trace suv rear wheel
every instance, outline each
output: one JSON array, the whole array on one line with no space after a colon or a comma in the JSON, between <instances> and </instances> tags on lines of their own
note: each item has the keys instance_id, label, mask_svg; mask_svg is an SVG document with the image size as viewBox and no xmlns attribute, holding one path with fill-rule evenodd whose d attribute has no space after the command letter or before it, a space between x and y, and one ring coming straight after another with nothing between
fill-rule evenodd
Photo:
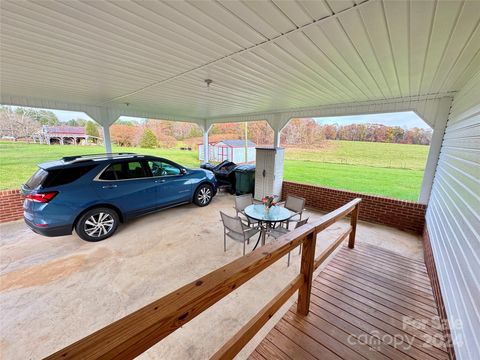
<instances>
[{"instance_id":1,"label":"suv rear wheel","mask_svg":"<svg viewBox=\"0 0 480 360\"><path fill-rule=\"evenodd\" d=\"M203 184L199 186L195 192L194 199L194 203L198 206L202 207L208 205L211 201L213 197L213 189L211 185L207 184Z\"/></svg>"},{"instance_id":2,"label":"suv rear wheel","mask_svg":"<svg viewBox=\"0 0 480 360\"><path fill-rule=\"evenodd\" d=\"M88 211L80 217L75 226L76 233L84 240L92 242L104 240L112 235L118 227L119 219L118 215L113 209L100 207L99 208L95 208Z\"/></svg>"}]
</instances>

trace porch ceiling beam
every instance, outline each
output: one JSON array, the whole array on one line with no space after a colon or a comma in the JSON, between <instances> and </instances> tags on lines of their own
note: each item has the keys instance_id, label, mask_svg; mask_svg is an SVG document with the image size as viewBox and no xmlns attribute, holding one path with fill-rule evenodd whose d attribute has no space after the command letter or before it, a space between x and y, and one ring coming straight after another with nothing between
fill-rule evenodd
<instances>
[{"instance_id":1,"label":"porch ceiling beam","mask_svg":"<svg viewBox=\"0 0 480 360\"><path fill-rule=\"evenodd\" d=\"M278 127L274 123L279 121L283 123L285 118L289 119L282 125L282 129L291 118L345 116L396 112L413 111L419 115L430 127L434 128L436 117L436 110L442 98L453 98L454 92L435 94L411 97L394 98L362 102L342 103L331 105L293 109L287 109L271 112L264 112L244 114L240 114L233 116L214 117L207 119L208 123L244 122L253 121L266 120L274 128Z\"/></svg>"},{"instance_id":2,"label":"porch ceiling beam","mask_svg":"<svg viewBox=\"0 0 480 360\"><path fill-rule=\"evenodd\" d=\"M204 130L216 123L237 122L246 122L266 120L274 130L279 127L280 131L292 118L338 116L345 116L393 112L410 111L416 112L430 127L435 128L437 109L442 98L452 98L454 93L450 93L426 95L422 96L397 98L362 102L344 103L314 107L281 110L273 112L268 112L240 114L234 116L214 117L206 119L198 117L181 116L161 113L125 106L113 106L103 107L90 104L67 103L37 98L2 95L0 99L0 103L5 105L22 106L84 112L88 114L103 126L110 126L119 116L128 116L163 120L193 122L197 124Z\"/></svg>"}]
</instances>

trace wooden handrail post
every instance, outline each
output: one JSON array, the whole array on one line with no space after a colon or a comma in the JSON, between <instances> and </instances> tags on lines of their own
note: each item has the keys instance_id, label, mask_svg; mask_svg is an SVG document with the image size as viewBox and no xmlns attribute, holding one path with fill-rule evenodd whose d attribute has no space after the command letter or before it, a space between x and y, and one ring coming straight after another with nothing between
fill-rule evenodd
<instances>
[{"instance_id":1,"label":"wooden handrail post","mask_svg":"<svg viewBox=\"0 0 480 360\"><path fill-rule=\"evenodd\" d=\"M357 204L351 214L351 227L352 229L349 236L349 240L348 247L352 249L354 248L357 224L359 212L359 204Z\"/></svg>"},{"instance_id":2,"label":"wooden handrail post","mask_svg":"<svg viewBox=\"0 0 480 360\"><path fill-rule=\"evenodd\" d=\"M311 232L313 233L308 234L303 244L302 250L300 274L304 276L304 281L298 292L297 311L300 314L305 316L308 315L310 302L311 289L313 280L314 264L315 260L316 238L316 231Z\"/></svg>"}]
</instances>

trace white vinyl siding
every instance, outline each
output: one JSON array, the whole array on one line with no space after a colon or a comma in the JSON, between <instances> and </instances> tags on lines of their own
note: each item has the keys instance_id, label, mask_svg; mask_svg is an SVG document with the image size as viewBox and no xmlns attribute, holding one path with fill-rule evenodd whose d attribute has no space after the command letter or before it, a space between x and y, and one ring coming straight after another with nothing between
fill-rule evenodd
<instances>
[{"instance_id":1,"label":"white vinyl siding","mask_svg":"<svg viewBox=\"0 0 480 360\"><path fill-rule=\"evenodd\" d=\"M441 289L455 345L456 356L458 360L477 359L480 352L480 340L477 335L480 324L480 284L479 280L480 270L480 71L455 95L445 133L426 217L426 222L430 237Z\"/></svg>"}]
</instances>

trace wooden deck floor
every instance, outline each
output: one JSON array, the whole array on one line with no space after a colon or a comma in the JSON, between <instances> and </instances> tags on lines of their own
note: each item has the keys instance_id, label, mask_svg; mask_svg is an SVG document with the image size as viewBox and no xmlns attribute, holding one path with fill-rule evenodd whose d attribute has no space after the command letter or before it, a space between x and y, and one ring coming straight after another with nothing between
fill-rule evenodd
<instances>
[{"instance_id":1,"label":"wooden deck floor","mask_svg":"<svg viewBox=\"0 0 480 360\"><path fill-rule=\"evenodd\" d=\"M292 306L251 355L251 359L418 359L432 360L448 358L429 279L423 262L406 258L397 254L375 246L358 243L353 250L343 247L314 281L309 315L305 317L296 314L296 303Z\"/></svg>"}]
</instances>

